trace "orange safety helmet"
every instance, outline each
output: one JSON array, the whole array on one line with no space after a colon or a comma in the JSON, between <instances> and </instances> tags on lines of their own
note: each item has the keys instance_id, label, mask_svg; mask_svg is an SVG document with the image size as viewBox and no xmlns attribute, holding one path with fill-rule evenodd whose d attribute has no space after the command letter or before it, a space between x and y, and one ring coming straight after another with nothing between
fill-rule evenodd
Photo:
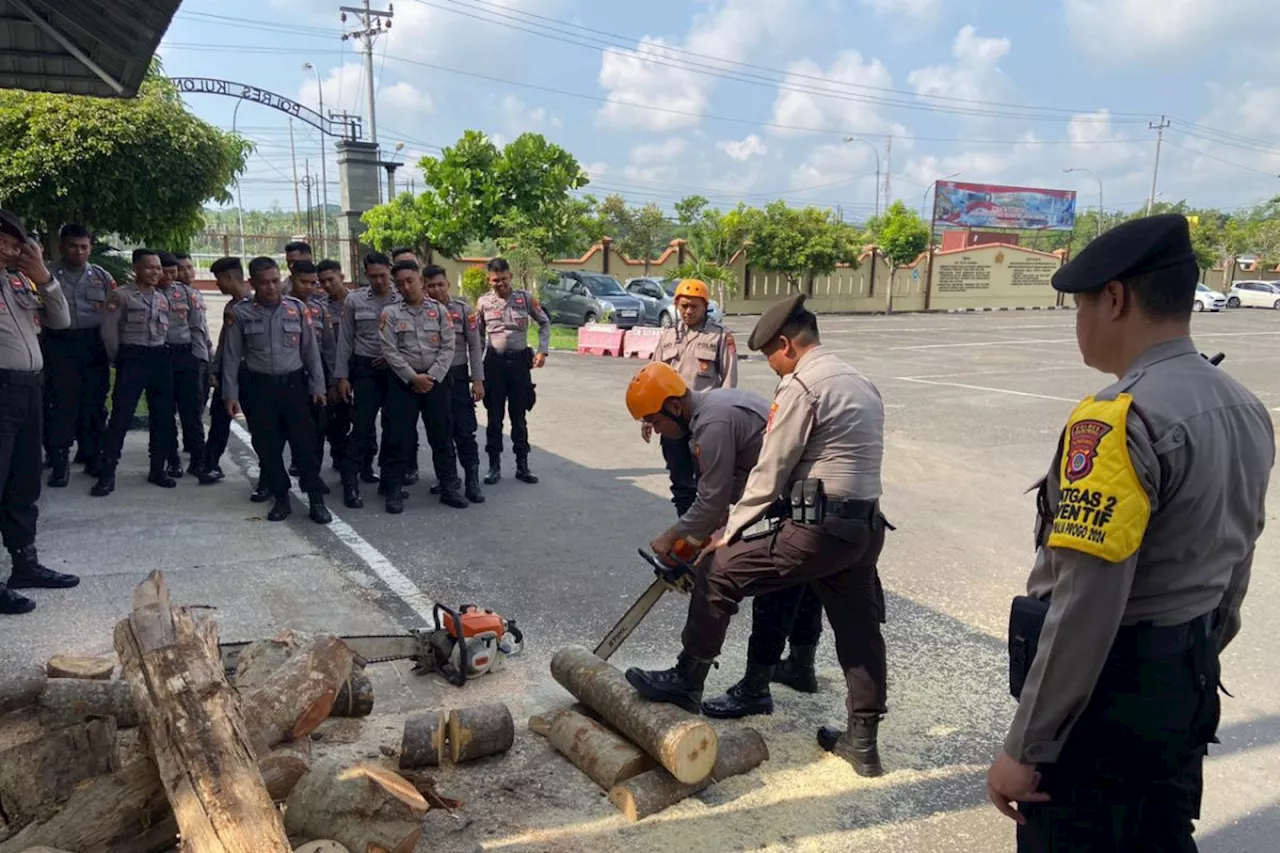
<instances>
[{"instance_id":1,"label":"orange safety helmet","mask_svg":"<svg viewBox=\"0 0 1280 853\"><path fill-rule=\"evenodd\" d=\"M683 397L688 390L687 384L677 371L668 364L656 361L647 365L634 376L626 392L626 404L634 419L639 420L661 412L667 399Z\"/></svg>"},{"instance_id":2,"label":"orange safety helmet","mask_svg":"<svg viewBox=\"0 0 1280 853\"><path fill-rule=\"evenodd\" d=\"M673 297L677 299L682 296L693 298L699 298L708 303L710 302L710 291L706 283L697 279L683 279L677 286Z\"/></svg>"}]
</instances>

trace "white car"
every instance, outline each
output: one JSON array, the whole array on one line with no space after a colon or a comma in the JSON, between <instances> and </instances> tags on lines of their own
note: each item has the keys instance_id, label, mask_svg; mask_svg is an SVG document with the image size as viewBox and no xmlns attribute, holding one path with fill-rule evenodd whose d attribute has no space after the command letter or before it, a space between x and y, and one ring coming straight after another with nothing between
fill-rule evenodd
<instances>
[{"instance_id":1,"label":"white car","mask_svg":"<svg viewBox=\"0 0 1280 853\"><path fill-rule=\"evenodd\" d=\"M1193 309L1195 312L1212 311L1216 312L1226 307L1227 299L1223 294L1210 288L1202 283L1198 283Z\"/></svg>"},{"instance_id":2,"label":"white car","mask_svg":"<svg viewBox=\"0 0 1280 853\"><path fill-rule=\"evenodd\" d=\"M1264 281L1255 280L1251 281L1238 281L1233 283L1227 295L1227 304L1228 308L1247 307L1260 307L1280 309L1280 289L1276 283Z\"/></svg>"}]
</instances>

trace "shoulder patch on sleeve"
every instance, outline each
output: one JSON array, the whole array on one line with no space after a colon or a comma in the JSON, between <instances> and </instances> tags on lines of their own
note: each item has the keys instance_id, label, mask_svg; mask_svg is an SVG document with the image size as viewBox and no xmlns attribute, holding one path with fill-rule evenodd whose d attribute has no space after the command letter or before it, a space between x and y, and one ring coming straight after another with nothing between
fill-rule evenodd
<instances>
[{"instance_id":1,"label":"shoulder patch on sleeve","mask_svg":"<svg viewBox=\"0 0 1280 853\"><path fill-rule=\"evenodd\" d=\"M1060 463L1060 503L1047 544L1052 547L1076 550L1113 563L1123 562L1137 552L1144 538L1151 511L1150 500L1138 476L1129 452L1126 425L1133 397L1122 393L1113 400L1086 399L1077 406L1067 423Z\"/></svg>"}]
</instances>

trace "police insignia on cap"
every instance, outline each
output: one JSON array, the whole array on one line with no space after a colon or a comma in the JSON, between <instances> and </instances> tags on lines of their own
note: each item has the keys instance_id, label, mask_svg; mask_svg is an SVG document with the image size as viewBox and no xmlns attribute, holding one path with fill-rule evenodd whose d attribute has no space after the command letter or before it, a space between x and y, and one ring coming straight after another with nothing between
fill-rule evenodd
<instances>
[{"instance_id":1,"label":"police insignia on cap","mask_svg":"<svg viewBox=\"0 0 1280 853\"><path fill-rule=\"evenodd\" d=\"M1068 458L1064 473L1067 481L1073 483L1088 476L1093 469L1098 446L1102 438L1112 429L1110 425L1098 420L1090 419L1075 422L1071 427L1068 438Z\"/></svg>"}]
</instances>

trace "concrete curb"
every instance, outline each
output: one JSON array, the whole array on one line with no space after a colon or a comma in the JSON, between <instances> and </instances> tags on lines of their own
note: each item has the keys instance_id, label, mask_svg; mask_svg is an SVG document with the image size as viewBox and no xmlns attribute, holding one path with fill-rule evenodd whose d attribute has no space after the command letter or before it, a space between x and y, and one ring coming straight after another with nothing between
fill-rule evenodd
<instances>
[{"instance_id":1,"label":"concrete curb","mask_svg":"<svg viewBox=\"0 0 1280 853\"><path fill-rule=\"evenodd\" d=\"M967 308L955 309L948 309L944 312L937 312L949 314L994 312L1017 311L1044 311L1067 310L1074 310L1074 306L1065 305L1063 306L1028 306L1006 307Z\"/></svg>"}]
</instances>

